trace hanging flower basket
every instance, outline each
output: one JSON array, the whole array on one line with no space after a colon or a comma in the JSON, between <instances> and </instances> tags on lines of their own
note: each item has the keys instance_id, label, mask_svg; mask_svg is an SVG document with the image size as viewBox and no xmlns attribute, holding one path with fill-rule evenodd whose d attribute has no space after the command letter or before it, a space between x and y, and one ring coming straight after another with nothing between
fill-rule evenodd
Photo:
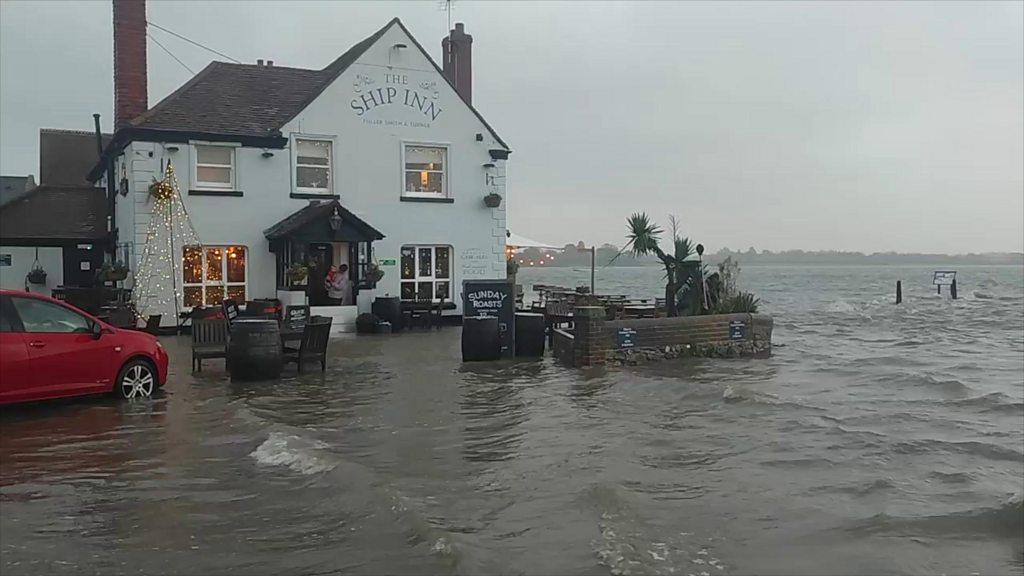
<instances>
[{"instance_id":1,"label":"hanging flower basket","mask_svg":"<svg viewBox=\"0 0 1024 576\"><path fill-rule=\"evenodd\" d=\"M157 180L154 178L149 188L150 193L156 200L163 200L170 199L174 193L174 187L166 178L162 180Z\"/></svg>"},{"instance_id":2,"label":"hanging flower basket","mask_svg":"<svg viewBox=\"0 0 1024 576\"><path fill-rule=\"evenodd\" d=\"M286 272L290 286L305 286L308 275L308 266L297 262L290 265Z\"/></svg>"},{"instance_id":3,"label":"hanging flower basket","mask_svg":"<svg viewBox=\"0 0 1024 576\"><path fill-rule=\"evenodd\" d=\"M129 271L126 265L122 262L119 261L112 265L108 262L103 264L98 273L98 279L105 282L109 281L113 282L122 281L128 277Z\"/></svg>"},{"instance_id":4,"label":"hanging flower basket","mask_svg":"<svg viewBox=\"0 0 1024 576\"><path fill-rule=\"evenodd\" d=\"M377 264L373 263L368 266L366 274L367 279L370 283L375 284L381 280L384 276L384 272Z\"/></svg>"},{"instance_id":5,"label":"hanging flower basket","mask_svg":"<svg viewBox=\"0 0 1024 576\"><path fill-rule=\"evenodd\" d=\"M487 207L492 208L496 208L501 205L502 198L500 194L494 193L490 193L484 197L484 202Z\"/></svg>"},{"instance_id":6,"label":"hanging flower basket","mask_svg":"<svg viewBox=\"0 0 1024 576\"><path fill-rule=\"evenodd\" d=\"M30 284L43 285L46 283L47 273L40 267L38 268L34 268L27 274L26 278Z\"/></svg>"}]
</instances>

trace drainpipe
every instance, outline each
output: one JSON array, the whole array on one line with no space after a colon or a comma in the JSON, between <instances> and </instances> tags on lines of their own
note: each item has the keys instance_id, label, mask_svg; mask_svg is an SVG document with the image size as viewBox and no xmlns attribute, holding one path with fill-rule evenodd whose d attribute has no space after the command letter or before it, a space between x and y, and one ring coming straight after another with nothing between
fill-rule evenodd
<instances>
[{"instance_id":1,"label":"drainpipe","mask_svg":"<svg viewBox=\"0 0 1024 576\"><path fill-rule=\"evenodd\" d=\"M107 220L106 224L107 234L107 252L110 256L110 262L116 262L117 256L117 234L114 227L115 217L115 203L116 189L114 163L112 155L107 161L107 165L106 169L107 175ZM97 151L99 161L103 161L103 149L102 134L100 124L100 114L93 113Z\"/></svg>"}]
</instances>

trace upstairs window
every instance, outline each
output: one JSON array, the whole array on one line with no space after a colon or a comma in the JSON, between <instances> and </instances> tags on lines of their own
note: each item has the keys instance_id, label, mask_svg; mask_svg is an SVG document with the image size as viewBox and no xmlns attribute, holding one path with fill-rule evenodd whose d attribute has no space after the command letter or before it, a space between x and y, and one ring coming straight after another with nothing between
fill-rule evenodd
<instances>
[{"instance_id":1,"label":"upstairs window","mask_svg":"<svg viewBox=\"0 0 1024 576\"><path fill-rule=\"evenodd\" d=\"M234 147L211 145L195 145L195 161L193 179L196 189L230 190L234 189Z\"/></svg>"},{"instance_id":2,"label":"upstairs window","mask_svg":"<svg viewBox=\"0 0 1024 576\"><path fill-rule=\"evenodd\" d=\"M409 197L448 198L447 173L447 148L442 146L431 146L407 144L403 148L404 176L403 196Z\"/></svg>"},{"instance_id":3,"label":"upstairs window","mask_svg":"<svg viewBox=\"0 0 1024 576\"><path fill-rule=\"evenodd\" d=\"M328 140L302 139L296 138L295 143L295 183L296 191L307 193L314 193L331 194L332 188L332 142Z\"/></svg>"}]
</instances>

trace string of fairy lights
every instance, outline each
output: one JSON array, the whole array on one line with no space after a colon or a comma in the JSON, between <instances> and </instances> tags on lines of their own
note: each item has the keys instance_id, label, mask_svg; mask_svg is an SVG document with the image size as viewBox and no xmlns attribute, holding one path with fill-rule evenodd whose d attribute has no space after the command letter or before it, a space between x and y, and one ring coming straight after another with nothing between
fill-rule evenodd
<instances>
[{"instance_id":1,"label":"string of fairy lights","mask_svg":"<svg viewBox=\"0 0 1024 576\"><path fill-rule=\"evenodd\" d=\"M141 260L134 274L132 300L137 315L144 319L152 315L163 315L173 311L177 320L179 304L182 300L182 267L194 265L184 261L183 256L200 253L200 250L186 250L186 248L201 247L201 243L182 200L178 181L172 164L168 160L162 180L155 180L149 189L154 203L146 235L146 240Z\"/></svg>"}]
</instances>

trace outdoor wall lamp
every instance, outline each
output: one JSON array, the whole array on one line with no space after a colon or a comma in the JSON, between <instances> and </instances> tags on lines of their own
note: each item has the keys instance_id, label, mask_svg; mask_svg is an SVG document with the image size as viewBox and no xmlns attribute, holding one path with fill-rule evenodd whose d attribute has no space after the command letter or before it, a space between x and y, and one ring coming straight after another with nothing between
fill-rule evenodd
<instances>
[{"instance_id":1,"label":"outdoor wall lamp","mask_svg":"<svg viewBox=\"0 0 1024 576\"><path fill-rule=\"evenodd\" d=\"M171 153L176 153L179 149L180 148L176 145L170 145L165 147L166 150Z\"/></svg>"},{"instance_id":2,"label":"outdoor wall lamp","mask_svg":"<svg viewBox=\"0 0 1024 576\"><path fill-rule=\"evenodd\" d=\"M266 149L265 148L261 154L262 158L270 158L274 156L273 152Z\"/></svg>"},{"instance_id":3,"label":"outdoor wall lamp","mask_svg":"<svg viewBox=\"0 0 1024 576\"><path fill-rule=\"evenodd\" d=\"M342 223L342 218L336 206L329 218L329 223L332 230L337 231L340 227Z\"/></svg>"}]
</instances>

